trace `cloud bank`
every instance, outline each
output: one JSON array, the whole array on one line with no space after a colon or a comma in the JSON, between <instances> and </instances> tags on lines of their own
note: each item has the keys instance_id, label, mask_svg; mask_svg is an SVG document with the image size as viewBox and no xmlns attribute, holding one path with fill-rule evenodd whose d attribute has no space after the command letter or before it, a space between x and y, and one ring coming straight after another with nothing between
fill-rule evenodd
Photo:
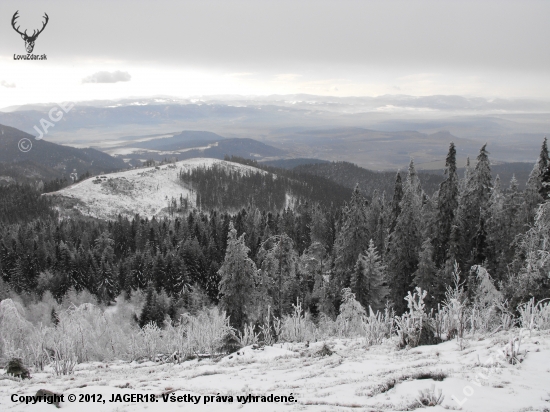
<instances>
[{"instance_id":1,"label":"cloud bank","mask_svg":"<svg viewBox=\"0 0 550 412\"><path fill-rule=\"evenodd\" d=\"M102 71L94 74L83 79L81 83L108 83L127 82L131 80L131 76L128 72L116 71L112 72Z\"/></svg>"}]
</instances>

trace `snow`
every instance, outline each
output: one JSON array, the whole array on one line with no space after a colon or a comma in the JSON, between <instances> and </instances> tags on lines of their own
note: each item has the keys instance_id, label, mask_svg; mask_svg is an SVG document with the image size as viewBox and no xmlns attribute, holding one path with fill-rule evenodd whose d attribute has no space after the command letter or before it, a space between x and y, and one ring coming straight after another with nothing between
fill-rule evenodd
<instances>
[{"instance_id":1,"label":"snow","mask_svg":"<svg viewBox=\"0 0 550 412\"><path fill-rule=\"evenodd\" d=\"M198 168L209 168L216 164L222 166L227 170L235 171L243 174L253 172L268 173L253 167L210 158L194 158L162 166L136 169L94 177L53 193L45 194L60 199L72 199L77 201L73 208L83 215L103 219L116 219L119 214L131 218L137 213L146 218L168 216L168 206L170 199L175 198L179 203L180 194L184 199L188 197L191 207L195 206L195 194L180 181L178 177L179 172L191 170ZM60 212L65 212L64 208L59 208Z\"/></svg>"},{"instance_id":2,"label":"snow","mask_svg":"<svg viewBox=\"0 0 550 412\"><path fill-rule=\"evenodd\" d=\"M175 150L171 151L161 151L152 149L148 149L132 147L116 147L109 149L105 149L104 151L112 156L122 156L131 154L154 153L162 156L165 155L176 155L182 153L196 150L202 152L213 147L217 147L219 142L215 142L206 146L195 147ZM143 139L138 141L145 141L149 139Z\"/></svg>"},{"instance_id":3,"label":"snow","mask_svg":"<svg viewBox=\"0 0 550 412\"><path fill-rule=\"evenodd\" d=\"M516 330L503 332L487 337L481 336L469 337L469 347L461 351L455 341L398 351L394 341L387 341L381 345L367 348L361 339L334 339L326 342L335 352L332 356L320 357L315 354L324 343L287 343L261 349L245 348L219 359L192 360L181 364L131 363L119 361L103 363L99 362L78 365L74 375L56 377L48 367L42 372L35 372L30 380L20 381L0 380L0 410L9 411L52 411L53 406L45 404L27 405L10 401L11 394L34 395L38 389L46 389L66 395L101 394L106 403L71 403L66 400L60 406L68 411L174 411L189 409L200 411L240 410L265 412L282 410L343 411L352 408L364 411L392 411L411 410L419 391L434 387L436 391L441 390L444 397L442 405L430 408L431 411L457 410L479 412L545 411L550 407L550 333L534 331L531 337L527 331L522 332L521 352L527 351L524 362L512 365L504 361L493 362L491 355L501 352L510 338L519 334ZM236 395L291 395L296 397L296 403L238 403ZM159 395L154 403L109 402L112 394L138 394ZM175 396L201 396L198 404L179 402L164 402L160 394L169 392ZM410 378L417 372L444 372L448 376L442 381ZM234 396L233 403L204 402L204 395ZM391 378L398 382L388 390L381 389Z\"/></svg>"}]
</instances>

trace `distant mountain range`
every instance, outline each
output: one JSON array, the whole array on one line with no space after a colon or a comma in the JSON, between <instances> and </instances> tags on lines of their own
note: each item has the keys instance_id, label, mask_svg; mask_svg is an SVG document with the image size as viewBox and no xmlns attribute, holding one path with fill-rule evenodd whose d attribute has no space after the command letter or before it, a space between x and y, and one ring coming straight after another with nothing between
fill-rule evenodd
<instances>
[{"instance_id":1,"label":"distant mountain range","mask_svg":"<svg viewBox=\"0 0 550 412\"><path fill-rule=\"evenodd\" d=\"M109 147L79 148L56 144L45 140L36 140L32 135L12 127L0 125L0 184L16 181L21 182L27 181L48 180L64 177L68 179L73 170L79 175L88 172L94 175L122 170L132 166L141 166L141 161L146 160L162 161L167 158L181 160L202 157L222 159L227 155L259 160L284 157L288 156L288 152L249 138L225 138L214 133L201 131L185 131L178 133L148 137L139 136L121 141L119 145L110 143ZM32 146L28 152L20 151L19 142L23 139Z\"/></svg>"},{"instance_id":2,"label":"distant mountain range","mask_svg":"<svg viewBox=\"0 0 550 412\"><path fill-rule=\"evenodd\" d=\"M289 153L279 157L323 158L332 161L348 161L373 170L393 170L406 167L410 158L414 158L420 168L438 170L442 168L449 141L455 141L459 163L463 165L467 157L475 158L481 146L487 142L493 162L535 162L545 133L550 135L550 101L472 98L460 96L408 96L348 97L300 95L250 96L211 96L181 99L164 96L106 101L80 102L49 131L48 141L82 147L98 147L103 140L120 140L127 136L162 135L177 135L176 130L205 130L227 138L249 138ZM56 104L34 104L0 110L0 123L34 134L33 128ZM167 140L164 146L151 149L148 143L141 142L133 148L166 151L205 147L217 142L219 138L205 135L194 141L192 136L185 137L186 147L177 138ZM213 156L222 156L227 148L211 150ZM197 151L180 157L210 154ZM260 153L250 149L249 153Z\"/></svg>"},{"instance_id":3,"label":"distant mountain range","mask_svg":"<svg viewBox=\"0 0 550 412\"><path fill-rule=\"evenodd\" d=\"M31 180L47 180L64 177L69 178L70 173L76 171L79 175L88 172L95 174L110 172L128 167L121 159L116 159L101 151L89 148L81 149L60 145L43 140L37 140L31 135L11 127L0 125L0 176L10 177L20 181ZM20 150L20 144L25 151L29 148L29 144L33 146L27 152Z\"/></svg>"},{"instance_id":4,"label":"distant mountain range","mask_svg":"<svg viewBox=\"0 0 550 412\"><path fill-rule=\"evenodd\" d=\"M144 137L130 141L126 140L120 145L110 144L106 147L97 146L96 148L103 150L112 155L123 159L133 165L136 160L142 161L150 159L160 161L167 159L181 160L199 157L222 159L226 156L236 156L258 160L288 156L288 152L249 138L226 138L215 133L200 131L184 131L178 134L150 137Z\"/></svg>"}]
</instances>

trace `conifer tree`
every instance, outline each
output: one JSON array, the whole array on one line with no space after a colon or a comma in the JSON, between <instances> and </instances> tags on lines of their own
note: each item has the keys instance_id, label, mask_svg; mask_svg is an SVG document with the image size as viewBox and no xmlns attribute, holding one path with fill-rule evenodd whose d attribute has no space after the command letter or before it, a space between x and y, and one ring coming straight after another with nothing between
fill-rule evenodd
<instances>
[{"instance_id":1,"label":"conifer tree","mask_svg":"<svg viewBox=\"0 0 550 412\"><path fill-rule=\"evenodd\" d=\"M477 163L473 171L468 172L463 194L459 199L459 203L457 223L460 238L459 257L459 263L468 269L473 263L482 263L477 261L480 257L485 255L483 236L485 236L484 223L479 222L486 217L485 211L492 187L490 166L486 144L481 149L477 159Z\"/></svg>"},{"instance_id":2,"label":"conifer tree","mask_svg":"<svg viewBox=\"0 0 550 412\"><path fill-rule=\"evenodd\" d=\"M272 302L274 306L274 314L280 317L287 313L291 312L292 306L300 295L299 287L300 283L298 267L299 260L297 253L294 247L294 243L290 237L284 234L273 236L262 243L258 255L258 262L261 267L262 277L262 288L267 291L268 296L262 297L267 301Z\"/></svg>"},{"instance_id":3,"label":"conifer tree","mask_svg":"<svg viewBox=\"0 0 550 412\"><path fill-rule=\"evenodd\" d=\"M406 308L404 298L411 287L413 274L417 269L419 252L422 241L421 215L422 197L420 183L412 160L411 160L407 179L402 200L400 206L401 211L397 220L394 231L390 234L387 258L389 286L391 290L390 294L396 313L401 314Z\"/></svg>"},{"instance_id":4,"label":"conifer tree","mask_svg":"<svg viewBox=\"0 0 550 412\"><path fill-rule=\"evenodd\" d=\"M368 308L369 306L375 311L382 310L385 305L385 301L388 294L388 289L386 285L385 268L378 253L373 241L370 239L368 248L364 254L360 254L355 266L351 281L351 291L356 295L356 300L360 302L363 307Z\"/></svg>"},{"instance_id":5,"label":"conifer tree","mask_svg":"<svg viewBox=\"0 0 550 412\"><path fill-rule=\"evenodd\" d=\"M431 239L427 238L422 244L419 254L419 261L417 270L413 273L413 286L418 287L427 292L427 297L423 300L428 308L436 308L438 303L442 302L445 296L445 287L448 281L445 277L445 270L438 271L432 257L434 253Z\"/></svg>"},{"instance_id":6,"label":"conifer tree","mask_svg":"<svg viewBox=\"0 0 550 412\"><path fill-rule=\"evenodd\" d=\"M506 242L507 243L505 214L504 207L504 195L501 189L500 177L497 174L492 192L487 205L485 218L486 226L488 248L487 261L487 267L494 273L496 273L502 259Z\"/></svg>"},{"instance_id":7,"label":"conifer tree","mask_svg":"<svg viewBox=\"0 0 550 412\"><path fill-rule=\"evenodd\" d=\"M541 152L538 161L538 167L540 175L540 187L539 192L542 197L543 201L545 201L549 198L550 190L550 162L548 149L547 145L547 141L546 136L541 147Z\"/></svg>"},{"instance_id":8,"label":"conifer tree","mask_svg":"<svg viewBox=\"0 0 550 412\"><path fill-rule=\"evenodd\" d=\"M359 186L356 184L350 203L344 207L343 211L342 224L334 245L335 280L338 291L349 286L350 276L358 257L360 253L368 248L370 237L371 235L368 230L368 226L366 200L359 191Z\"/></svg>"},{"instance_id":9,"label":"conifer tree","mask_svg":"<svg viewBox=\"0 0 550 412\"><path fill-rule=\"evenodd\" d=\"M548 167L550 163L546 137L545 136L538 159L535 164L527 182L525 193L525 203L524 207L526 216L526 224L532 224L534 220L537 206L545 200L545 194L548 199L548 187L543 188L543 175L548 181Z\"/></svg>"},{"instance_id":10,"label":"conifer tree","mask_svg":"<svg viewBox=\"0 0 550 412\"><path fill-rule=\"evenodd\" d=\"M456 162L456 149L454 143L451 143L449 149L446 160L445 171L446 178L441 184L438 193L436 223L437 227L434 242L434 262L437 266L441 267L449 257L449 250L452 226L455 222L456 214L458 206L458 180Z\"/></svg>"},{"instance_id":11,"label":"conifer tree","mask_svg":"<svg viewBox=\"0 0 550 412\"><path fill-rule=\"evenodd\" d=\"M226 311L232 325L237 328L241 328L246 323L251 321L255 310L254 306L255 302L255 279L257 275L256 265L248 256L249 250L245 243L245 235L237 236L237 231L231 222L230 222L226 254L222 265L218 272L221 280L219 288L221 309Z\"/></svg>"},{"instance_id":12,"label":"conifer tree","mask_svg":"<svg viewBox=\"0 0 550 412\"><path fill-rule=\"evenodd\" d=\"M519 189L519 185L514 174L504 197L503 220L503 225L505 232L503 250L503 256L501 260L502 264L499 273L503 273L506 264L510 263L514 256L514 244L517 236L526 231L528 227L528 219L524 205L526 199L523 198L523 194Z\"/></svg>"},{"instance_id":13,"label":"conifer tree","mask_svg":"<svg viewBox=\"0 0 550 412\"><path fill-rule=\"evenodd\" d=\"M314 204L311 209L311 216L310 231L311 243L319 242L325 246L329 247L329 238L328 234L329 230L329 224L325 212L319 204ZM270 233L268 237L272 235Z\"/></svg>"},{"instance_id":14,"label":"conifer tree","mask_svg":"<svg viewBox=\"0 0 550 412\"><path fill-rule=\"evenodd\" d=\"M146 296L146 301L139 318L138 322L140 327L144 327L146 325L151 322L157 326L162 328L166 313L166 309L162 303L159 299L157 294L152 285L149 285Z\"/></svg>"},{"instance_id":15,"label":"conifer tree","mask_svg":"<svg viewBox=\"0 0 550 412\"><path fill-rule=\"evenodd\" d=\"M390 212L391 214L389 220L389 233L393 232L396 223L399 216L401 212L401 203L403 196L403 189L402 180L399 170L396 176L393 195L391 203Z\"/></svg>"},{"instance_id":16,"label":"conifer tree","mask_svg":"<svg viewBox=\"0 0 550 412\"><path fill-rule=\"evenodd\" d=\"M518 249L514 266L516 270L510 272L506 284L507 295L513 298L511 305L513 307L521 302L524 302L534 297L536 301L550 297L550 278L547 273L550 273L550 242L547 241L550 237L550 202L545 202L540 207L536 217L534 225L524 234L521 237L518 243Z\"/></svg>"}]
</instances>

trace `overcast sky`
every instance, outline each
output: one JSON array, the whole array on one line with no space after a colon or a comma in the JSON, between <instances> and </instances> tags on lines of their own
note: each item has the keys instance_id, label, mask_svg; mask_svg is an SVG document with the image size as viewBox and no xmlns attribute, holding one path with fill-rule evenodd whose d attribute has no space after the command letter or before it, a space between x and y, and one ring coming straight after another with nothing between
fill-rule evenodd
<instances>
[{"instance_id":1,"label":"overcast sky","mask_svg":"<svg viewBox=\"0 0 550 412\"><path fill-rule=\"evenodd\" d=\"M133 96L171 95L180 97L217 94L258 95L300 93L342 96L373 96L387 94L431 95L436 94L457 94L467 96L549 98L550 91L550 1L471 1L364 1L284 0L108 1L98 0L87 2L71 0L27 1L1 0L0 5L0 107L25 103L118 98ZM30 32L41 27L43 12L49 13L50 22L37 39L34 54L47 54L48 61L14 61L13 54L26 54L23 41L11 26L11 18L17 9L20 15L19 24Z\"/></svg>"}]
</instances>

